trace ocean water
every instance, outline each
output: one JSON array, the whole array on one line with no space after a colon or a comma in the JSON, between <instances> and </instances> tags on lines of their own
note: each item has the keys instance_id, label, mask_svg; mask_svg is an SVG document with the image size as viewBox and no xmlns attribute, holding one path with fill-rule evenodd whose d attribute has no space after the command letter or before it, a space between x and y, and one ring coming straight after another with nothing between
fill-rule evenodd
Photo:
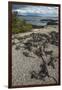
<instances>
[{"instance_id":1,"label":"ocean water","mask_svg":"<svg viewBox=\"0 0 62 90\"><path fill-rule=\"evenodd\" d=\"M53 17L41 16L17 16L21 19L24 19L27 23L31 23L33 25L42 26L47 25L49 19L50 20L55 20L57 22L58 21L58 17Z\"/></svg>"}]
</instances>

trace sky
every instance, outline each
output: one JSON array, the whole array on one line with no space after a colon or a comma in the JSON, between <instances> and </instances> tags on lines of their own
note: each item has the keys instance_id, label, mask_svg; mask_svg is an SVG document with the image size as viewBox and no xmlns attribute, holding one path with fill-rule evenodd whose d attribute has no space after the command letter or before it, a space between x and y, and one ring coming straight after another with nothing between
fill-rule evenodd
<instances>
[{"instance_id":1,"label":"sky","mask_svg":"<svg viewBox=\"0 0 62 90\"><path fill-rule=\"evenodd\" d=\"M58 15L58 7L52 6L54 7L50 6L41 6L27 5L20 5L22 4L18 5L13 4L12 7L12 12L18 12L18 15L25 15L38 16L50 16L57 17Z\"/></svg>"}]
</instances>

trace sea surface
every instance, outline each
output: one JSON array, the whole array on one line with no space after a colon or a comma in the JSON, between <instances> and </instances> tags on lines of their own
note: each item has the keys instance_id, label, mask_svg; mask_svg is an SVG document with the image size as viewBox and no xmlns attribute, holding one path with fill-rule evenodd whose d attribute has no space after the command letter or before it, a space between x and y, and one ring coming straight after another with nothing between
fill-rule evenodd
<instances>
[{"instance_id":1,"label":"sea surface","mask_svg":"<svg viewBox=\"0 0 62 90\"><path fill-rule=\"evenodd\" d=\"M54 21L58 22L58 17L54 17L42 16L17 16L21 19L24 19L27 23L31 23L32 25L36 25L40 26L43 25L47 25L49 19L50 20L56 20Z\"/></svg>"}]
</instances>

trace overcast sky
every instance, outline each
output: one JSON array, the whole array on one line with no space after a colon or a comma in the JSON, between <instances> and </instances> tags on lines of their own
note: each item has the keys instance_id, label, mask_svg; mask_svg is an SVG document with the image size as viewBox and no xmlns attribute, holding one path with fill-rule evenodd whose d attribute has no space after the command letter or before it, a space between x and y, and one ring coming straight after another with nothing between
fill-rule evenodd
<instances>
[{"instance_id":1,"label":"overcast sky","mask_svg":"<svg viewBox=\"0 0 62 90\"><path fill-rule=\"evenodd\" d=\"M17 5L13 4L12 7L12 11L14 11L12 12L17 11L19 15L34 15L43 16L41 15L48 16L56 16L54 17L58 16L58 7L54 7L53 5L53 7L47 6L41 6L27 5Z\"/></svg>"}]
</instances>

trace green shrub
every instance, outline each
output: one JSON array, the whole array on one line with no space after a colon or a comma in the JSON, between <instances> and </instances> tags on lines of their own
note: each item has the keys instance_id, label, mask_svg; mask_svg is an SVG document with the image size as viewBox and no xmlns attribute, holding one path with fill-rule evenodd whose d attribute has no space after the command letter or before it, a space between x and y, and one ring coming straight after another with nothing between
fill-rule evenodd
<instances>
[{"instance_id":1,"label":"green shrub","mask_svg":"<svg viewBox=\"0 0 62 90\"><path fill-rule=\"evenodd\" d=\"M29 31L32 29L32 25L25 22L27 21L20 19L14 14L12 16L12 33L16 34L17 33L21 33Z\"/></svg>"}]
</instances>

